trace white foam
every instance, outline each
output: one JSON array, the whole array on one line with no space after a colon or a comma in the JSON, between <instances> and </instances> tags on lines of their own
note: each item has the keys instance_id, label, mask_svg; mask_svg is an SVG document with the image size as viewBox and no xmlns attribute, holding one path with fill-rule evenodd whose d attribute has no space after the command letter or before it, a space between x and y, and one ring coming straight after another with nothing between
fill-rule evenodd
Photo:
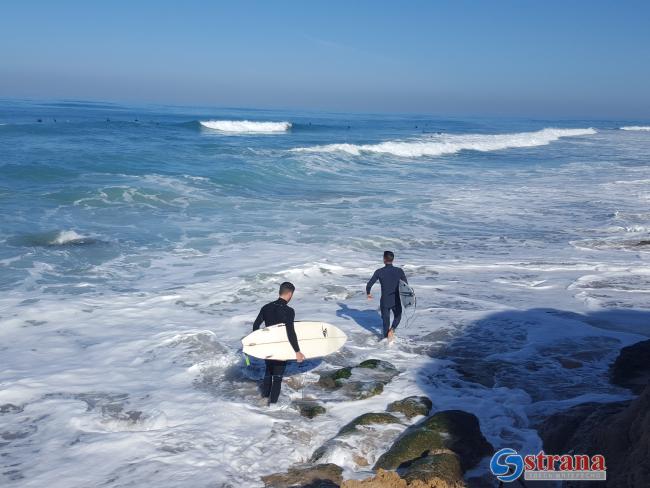
<instances>
[{"instance_id":1,"label":"white foam","mask_svg":"<svg viewBox=\"0 0 650 488\"><path fill-rule=\"evenodd\" d=\"M632 131L650 131L650 126L624 126L619 128L621 129L619 130Z\"/></svg>"},{"instance_id":2,"label":"white foam","mask_svg":"<svg viewBox=\"0 0 650 488\"><path fill-rule=\"evenodd\" d=\"M363 153L382 153L405 157L439 156L447 154L454 154L464 150L471 150L484 152L502 150L512 148L532 147L546 145L563 137L570 137L596 134L594 128L574 129L546 128L539 131L504 134L467 134L463 135L447 134L436 135L401 141L388 141L377 144L358 145L354 144L334 144L292 149L298 152L343 152L355 155Z\"/></svg>"},{"instance_id":3,"label":"white foam","mask_svg":"<svg viewBox=\"0 0 650 488\"><path fill-rule=\"evenodd\" d=\"M56 237L49 242L50 245L63 245L81 241L87 239L89 237L81 235L76 232L72 230L58 232Z\"/></svg>"},{"instance_id":4,"label":"white foam","mask_svg":"<svg viewBox=\"0 0 650 488\"><path fill-rule=\"evenodd\" d=\"M206 128L228 133L279 133L288 131L293 125L289 122L264 122L244 120L209 120L207 121L200 121L201 125Z\"/></svg>"}]
</instances>

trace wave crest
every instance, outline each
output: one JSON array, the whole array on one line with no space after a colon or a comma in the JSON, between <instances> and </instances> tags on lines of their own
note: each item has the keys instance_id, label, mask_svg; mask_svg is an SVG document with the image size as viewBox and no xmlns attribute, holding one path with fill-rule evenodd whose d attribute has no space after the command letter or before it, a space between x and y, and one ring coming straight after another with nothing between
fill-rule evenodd
<instances>
[{"instance_id":1,"label":"wave crest","mask_svg":"<svg viewBox=\"0 0 650 488\"><path fill-rule=\"evenodd\" d=\"M88 243L94 240L86 236L81 235L76 232L72 230L66 231L61 231L52 239L47 243L50 245L58 245L81 244Z\"/></svg>"},{"instance_id":2,"label":"wave crest","mask_svg":"<svg viewBox=\"0 0 650 488\"><path fill-rule=\"evenodd\" d=\"M389 141L377 144L360 145L352 144L333 144L303 148L296 148L291 151L304 152L343 152L355 155L363 153L386 153L403 157L437 156L457 153L463 150L470 150L486 152L513 148L532 147L546 145L563 137L569 137L596 134L594 128L573 129L546 128L540 131L519 133L486 135L482 134L468 134L462 135L444 134L403 141Z\"/></svg>"},{"instance_id":3,"label":"wave crest","mask_svg":"<svg viewBox=\"0 0 650 488\"><path fill-rule=\"evenodd\" d=\"M207 121L200 121L201 126L222 132L231 133L276 133L288 131L293 125L289 122L264 122L244 120L209 120Z\"/></svg>"},{"instance_id":4,"label":"wave crest","mask_svg":"<svg viewBox=\"0 0 650 488\"><path fill-rule=\"evenodd\" d=\"M619 130L632 131L650 131L650 126L624 126L619 128L621 129Z\"/></svg>"}]
</instances>

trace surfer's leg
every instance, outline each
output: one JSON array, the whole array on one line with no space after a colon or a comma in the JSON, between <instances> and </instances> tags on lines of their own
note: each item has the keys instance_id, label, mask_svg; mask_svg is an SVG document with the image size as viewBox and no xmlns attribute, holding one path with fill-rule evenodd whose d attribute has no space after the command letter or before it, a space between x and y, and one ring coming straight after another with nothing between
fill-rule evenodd
<instances>
[{"instance_id":1,"label":"surfer's leg","mask_svg":"<svg viewBox=\"0 0 650 488\"><path fill-rule=\"evenodd\" d=\"M286 362L282 361L274 361L272 369L272 385L270 391L269 404L276 403L278 400L280 393L284 371L286 366Z\"/></svg>"},{"instance_id":2,"label":"surfer's leg","mask_svg":"<svg viewBox=\"0 0 650 488\"><path fill-rule=\"evenodd\" d=\"M383 324L383 337L386 338L388 334L390 326L390 308L384 307L382 305L381 310L381 316Z\"/></svg>"},{"instance_id":3,"label":"surfer's leg","mask_svg":"<svg viewBox=\"0 0 650 488\"><path fill-rule=\"evenodd\" d=\"M392 325L392 330L395 330L398 326L401 320L402 314L402 308L400 303L397 303L395 307L393 309L392 308L394 317Z\"/></svg>"},{"instance_id":4,"label":"surfer's leg","mask_svg":"<svg viewBox=\"0 0 650 488\"><path fill-rule=\"evenodd\" d=\"M262 385L261 391L262 397L267 398L270 396L272 383L272 361L268 360L265 360L266 367L265 368L265 373Z\"/></svg>"}]
</instances>

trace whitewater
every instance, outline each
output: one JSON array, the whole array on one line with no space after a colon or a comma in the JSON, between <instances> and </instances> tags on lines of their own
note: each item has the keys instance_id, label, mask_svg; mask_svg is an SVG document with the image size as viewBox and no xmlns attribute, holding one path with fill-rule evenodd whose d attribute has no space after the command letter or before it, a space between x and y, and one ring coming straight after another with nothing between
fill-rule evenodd
<instances>
[{"instance_id":1,"label":"whitewater","mask_svg":"<svg viewBox=\"0 0 650 488\"><path fill-rule=\"evenodd\" d=\"M384 411L390 402L412 395L429 395L435 411L457 408L475 414L489 443L535 453L542 445L535 426L548 415L584 401L606 402L629 398L629 392L608 382L608 366L622 347L649 336L650 137L646 131L618 128L648 125L647 121L550 121L132 106L65 102L2 102L0 115L0 334L0 481L4 487L175 486L262 487L261 477L306 461L360 413ZM249 333L260 306L274 299L280 282L290 280L297 286L293 306L299 319L332 322L350 338L339 354L290 368L281 396L282 410L269 411L260 405L256 388L260 367L243 362L240 339ZM364 288L386 249L392 249L419 297L415 315L401 324L391 347L377 341L381 327L377 301L367 301ZM398 371L377 395L362 398L318 388L319 373L370 359L389 361ZM321 461L341 465L345 478L367 478L375 461L414 419L327 449ZM295 407L303 398L315 398L326 412L312 419L301 416ZM485 461L468 476L486 476Z\"/></svg>"}]
</instances>

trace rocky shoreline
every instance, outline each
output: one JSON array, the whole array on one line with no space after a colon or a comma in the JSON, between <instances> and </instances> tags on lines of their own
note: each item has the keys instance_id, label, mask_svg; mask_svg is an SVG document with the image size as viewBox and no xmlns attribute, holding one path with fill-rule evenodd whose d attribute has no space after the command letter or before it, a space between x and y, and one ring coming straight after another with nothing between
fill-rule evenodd
<instances>
[{"instance_id":1,"label":"rocky shoreline","mask_svg":"<svg viewBox=\"0 0 650 488\"><path fill-rule=\"evenodd\" d=\"M385 411L363 413L341 428L337 434L315 450L308 462L291 467L287 472L264 476L262 480L267 488L453 488L496 485L496 479L477 478L466 479L467 473L501 446L492 446L483 435L478 418L473 414L459 410L432 411L432 402L427 396L411 396L388 404ZM568 453L603 454L607 461L607 482L576 482L579 487L650 487L650 343L648 339L623 349L609 370L612 383L632 390L638 397L632 400L609 403L585 403L551 415L537 426L546 453ZM393 365L385 361L371 359L354 366L331 370L320 374L318 386L324 390L341 392L349 399L364 399L378 394L399 373ZM372 470L373 475L363 479L343 479L343 469L334 461L341 456L352 459L362 472ZM326 412L325 407L316 402L307 400L295 404L301 415L310 418ZM391 446L378 457L373 451L378 445Z\"/></svg>"}]
</instances>

